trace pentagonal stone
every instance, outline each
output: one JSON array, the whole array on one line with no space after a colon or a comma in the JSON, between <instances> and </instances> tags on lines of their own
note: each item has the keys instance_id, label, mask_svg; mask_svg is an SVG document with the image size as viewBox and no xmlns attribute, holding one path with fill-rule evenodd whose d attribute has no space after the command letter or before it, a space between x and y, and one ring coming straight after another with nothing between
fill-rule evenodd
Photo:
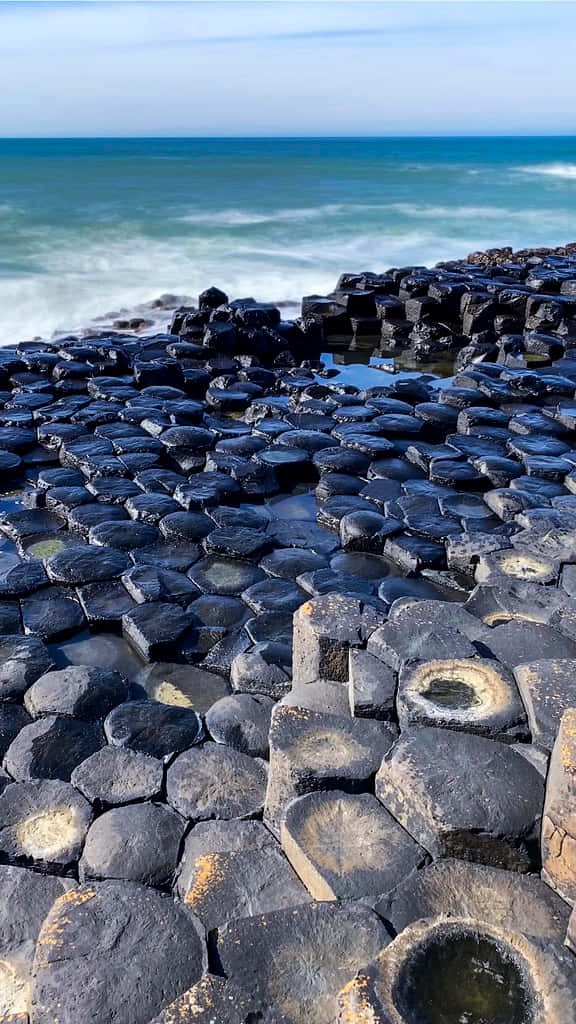
<instances>
[{"instance_id":1,"label":"pentagonal stone","mask_svg":"<svg viewBox=\"0 0 576 1024\"><path fill-rule=\"evenodd\" d=\"M374 631L368 639L367 650L397 672L405 662L421 659L428 656L432 659L456 659L461 660L471 658L477 655L478 651L462 632L447 626L428 625L418 631L409 618L407 621L389 621Z\"/></svg>"},{"instance_id":2,"label":"pentagonal stone","mask_svg":"<svg viewBox=\"0 0 576 1024\"><path fill-rule=\"evenodd\" d=\"M448 609L445 601L438 600L405 598L396 600L388 612L390 620L411 627L416 632L445 627L448 610L450 614L449 622L450 628L458 631L463 634L472 642L486 640L490 637L490 633L475 615L458 603L452 602Z\"/></svg>"},{"instance_id":3,"label":"pentagonal stone","mask_svg":"<svg viewBox=\"0 0 576 1024\"><path fill-rule=\"evenodd\" d=\"M543 805L543 781L534 767L507 745L470 734L445 729L417 728L402 734L387 758L383 762L376 778L376 795L411 835L435 857L452 856L522 871L530 870L536 862L535 841Z\"/></svg>"},{"instance_id":4,"label":"pentagonal stone","mask_svg":"<svg viewBox=\"0 0 576 1024\"><path fill-rule=\"evenodd\" d=\"M104 724L104 729L108 742L116 746L125 747L161 759L168 758L200 741L204 732L199 716L190 708L176 707L150 700L125 702L114 709L107 717Z\"/></svg>"},{"instance_id":5,"label":"pentagonal stone","mask_svg":"<svg viewBox=\"0 0 576 1024\"><path fill-rule=\"evenodd\" d=\"M557 630L537 622L513 620L494 627L491 631L489 639L489 647L494 656L513 670L516 665L538 660L544 660L552 658L563 659L576 659L576 641Z\"/></svg>"},{"instance_id":6,"label":"pentagonal stone","mask_svg":"<svg viewBox=\"0 0 576 1024\"><path fill-rule=\"evenodd\" d=\"M337 990L352 980L361 963L372 959L389 941L383 925L372 911L361 904L332 902L311 904L236 921L218 930L218 954L227 978L253 997L263 1020L282 1020L283 1024L333 1024L337 1017ZM310 963L314 963L314 970L310 971Z\"/></svg>"},{"instance_id":7,"label":"pentagonal stone","mask_svg":"<svg viewBox=\"0 0 576 1024\"><path fill-rule=\"evenodd\" d=\"M258 559L270 545L268 538L261 532L237 525L229 527L223 527L215 529L204 539L203 546L208 554L217 554L239 558Z\"/></svg>"},{"instance_id":8,"label":"pentagonal stone","mask_svg":"<svg viewBox=\"0 0 576 1024\"><path fill-rule=\"evenodd\" d=\"M268 738L272 709L275 703L272 699L263 695L237 694L222 698L212 705L206 716L206 726L212 738L216 741L253 757L267 757L269 743Z\"/></svg>"},{"instance_id":9,"label":"pentagonal stone","mask_svg":"<svg viewBox=\"0 0 576 1024\"><path fill-rule=\"evenodd\" d=\"M25 705L30 714L35 717L48 714L63 715L92 721L105 717L112 708L126 700L128 695L127 685L118 672L83 665L79 665L45 673L35 682L25 695Z\"/></svg>"},{"instance_id":10,"label":"pentagonal stone","mask_svg":"<svg viewBox=\"0 0 576 1024\"><path fill-rule=\"evenodd\" d=\"M464 607L489 626L497 626L513 619L518 619L533 622L549 623L555 619L566 605L562 591L523 581L507 581L504 586L475 586ZM484 641L488 647L494 634L492 630L485 635Z\"/></svg>"},{"instance_id":11,"label":"pentagonal stone","mask_svg":"<svg viewBox=\"0 0 576 1024\"><path fill-rule=\"evenodd\" d=\"M315 683L299 684L291 688L287 694L280 699L279 704L288 706L316 711L332 715L349 717L350 711L347 689L340 684L323 681L319 681Z\"/></svg>"},{"instance_id":12,"label":"pentagonal stone","mask_svg":"<svg viewBox=\"0 0 576 1024\"><path fill-rule=\"evenodd\" d=\"M179 510L177 502L167 494L161 493L137 494L128 499L125 506L131 518L145 522L156 523L160 521L163 517Z\"/></svg>"},{"instance_id":13,"label":"pentagonal stone","mask_svg":"<svg viewBox=\"0 0 576 1024\"><path fill-rule=\"evenodd\" d=\"M128 552L138 548L150 546L160 539L158 532L153 525L142 522L130 521L126 522L105 522L91 528L89 538L91 544Z\"/></svg>"},{"instance_id":14,"label":"pentagonal stone","mask_svg":"<svg viewBox=\"0 0 576 1024\"><path fill-rule=\"evenodd\" d=\"M59 715L48 715L24 727L12 742L6 753L4 760L4 767L16 781L27 781L35 779L59 779L68 781L73 770L79 763L103 745L104 737L101 727L94 723L85 722Z\"/></svg>"},{"instance_id":15,"label":"pentagonal stone","mask_svg":"<svg viewBox=\"0 0 576 1024\"><path fill-rule=\"evenodd\" d=\"M99 547L87 545L83 547L69 548L58 553L48 560L47 567L48 576L55 582L74 584L83 584L114 579L119 577L131 567L131 561L125 553L111 548Z\"/></svg>"},{"instance_id":16,"label":"pentagonal stone","mask_svg":"<svg viewBox=\"0 0 576 1024\"><path fill-rule=\"evenodd\" d=\"M250 818L261 812L264 803L267 775L265 762L218 744L209 742L198 748L188 750L175 759L167 774L167 800L183 816L194 821L216 818Z\"/></svg>"},{"instance_id":17,"label":"pentagonal stone","mask_svg":"<svg viewBox=\"0 0 576 1024\"><path fill-rule=\"evenodd\" d=\"M572 905L576 904L576 787L574 780L576 769L576 708L569 708L564 712L552 753L546 785L546 795L542 825L542 877L558 892L561 897Z\"/></svg>"},{"instance_id":18,"label":"pentagonal stone","mask_svg":"<svg viewBox=\"0 0 576 1024\"><path fill-rule=\"evenodd\" d=\"M191 830L187 838L177 883L178 893L187 906L197 915L208 930L239 918L304 904L310 900L307 891L299 880L274 839L261 823L237 821L202 822Z\"/></svg>"},{"instance_id":19,"label":"pentagonal stone","mask_svg":"<svg viewBox=\"0 0 576 1024\"><path fill-rule=\"evenodd\" d=\"M71 783L78 790L92 803L100 807L120 805L142 800L151 800L159 797L162 789L164 772L162 762L156 758L129 749L107 745L98 750L75 768L71 776Z\"/></svg>"},{"instance_id":20,"label":"pentagonal stone","mask_svg":"<svg viewBox=\"0 0 576 1024\"><path fill-rule=\"evenodd\" d=\"M478 658L464 659L453 658L411 662L404 666L400 673L397 700L398 717L402 730L416 724L461 730L511 743L528 737L526 713L512 675L494 660Z\"/></svg>"},{"instance_id":21,"label":"pentagonal stone","mask_svg":"<svg viewBox=\"0 0 576 1024\"><path fill-rule=\"evenodd\" d=\"M265 578L263 572L250 563L243 560L211 555L199 562L191 568L188 574L189 579L204 593L222 596L238 596L250 586Z\"/></svg>"},{"instance_id":22,"label":"pentagonal stone","mask_svg":"<svg viewBox=\"0 0 576 1024\"><path fill-rule=\"evenodd\" d=\"M122 583L118 581L100 582L79 587L77 593L86 619L90 627L116 629L120 623L123 615L132 610L136 603L126 590Z\"/></svg>"},{"instance_id":23,"label":"pentagonal stone","mask_svg":"<svg viewBox=\"0 0 576 1024\"><path fill-rule=\"evenodd\" d=\"M104 522L128 520L128 515L122 506L105 503L112 500L111 495L106 495L106 502L103 495L99 495L100 502L78 507L71 511L67 518L68 528L83 535L87 538L92 527ZM93 481L89 485L94 491L97 482ZM126 481L118 481L125 489ZM112 481L107 478L108 487L112 485ZM121 500L125 500L127 496L122 493Z\"/></svg>"},{"instance_id":24,"label":"pentagonal stone","mask_svg":"<svg viewBox=\"0 0 576 1024\"><path fill-rule=\"evenodd\" d=\"M278 831L291 799L319 789L339 789L349 792L361 792L368 789L384 755L393 743L395 732L393 728L383 723L320 713L291 706L278 705L273 712L270 733L270 768L265 813L267 822L273 830Z\"/></svg>"},{"instance_id":25,"label":"pentagonal stone","mask_svg":"<svg viewBox=\"0 0 576 1024\"><path fill-rule=\"evenodd\" d=\"M276 549L264 557L260 562L260 567L272 576L289 580L295 580L296 576L322 568L326 568L328 564L326 557L304 548L287 548L283 549Z\"/></svg>"},{"instance_id":26,"label":"pentagonal stone","mask_svg":"<svg viewBox=\"0 0 576 1024\"><path fill-rule=\"evenodd\" d=\"M293 675L294 683L306 683L321 679L343 682L348 681L348 649L362 644L362 604L359 599L337 594L330 594L307 602L300 607L294 617L294 642Z\"/></svg>"},{"instance_id":27,"label":"pentagonal stone","mask_svg":"<svg viewBox=\"0 0 576 1024\"><path fill-rule=\"evenodd\" d=\"M396 674L378 658L363 649L351 648L349 652L349 671L348 694L349 706L352 716L362 718L372 718L388 721L395 719Z\"/></svg>"},{"instance_id":28,"label":"pentagonal stone","mask_svg":"<svg viewBox=\"0 0 576 1024\"><path fill-rule=\"evenodd\" d=\"M52 660L44 644L36 638L25 638L18 636L2 636L0 640L0 700L18 700L32 683L52 667Z\"/></svg>"},{"instance_id":29,"label":"pentagonal stone","mask_svg":"<svg viewBox=\"0 0 576 1024\"><path fill-rule=\"evenodd\" d=\"M41 930L35 955L32 1018L38 1024L52 1024L57 1019L63 1024L114 1021L120 1024L149 1021L167 1004L200 979L205 967L205 950L192 917L168 896L131 882L108 881L80 886L56 900ZM164 937L158 944L158 934Z\"/></svg>"},{"instance_id":30,"label":"pentagonal stone","mask_svg":"<svg viewBox=\"0 0 576 1024\"><path fill-rule=\"evenodd\" d=\"M162 659L176 652L183 635L192 625L192 616L177 605L165 602L148 604L141 604L122 617L123 635L130 645L147 661Z\"/></svg>"},{"instance_id":31,"label":"pentagonal stone","mask_svg":"<svg viewBox=\"0 0 576 1024\"><path fill-rule=\"evenodd\" d=\"M137 566L122 576L122 583L130 595L137 603L151 602L172 602L185 607L198 596L198 590L192 582L182 573L150 566Z\"/></svg>"},{"instance_id":32,"label":"pentagonal stone","mask_svg":"<svg viewBox=\"0 0 576 1024\"><path fill-rule=\"evenodd\" d=\"M513 671L527 711L529 724L533 742L548 751L552 751L563 713L567 708L576 706L576 690L575 661L571 659L544 659L525 664L517 665Z\"/></svg>"},{"instance_id":33,"label":"pentagonal stone","mask_svg":"<svg viewBox=\"0 0 576 1024\"><path fill-rule=\"evenodd\" d=\"M452 917L469 917L539 938L563 942L570 912L569 908L537 875L527 875L479 864L448 858L434 863L400 882L389 894L376 905L377 912L391 925L397 934L413 922L443 914Z\"/></svg>"},{"instance_id":34,"label":"pentagonal stone","mask_svg":"<svg viewBox=\"0 0 576 1024\"><path fill-rule=\"evenodd\" d=\"M36 593L25 599L21 603L23 625L26 633L35 635L46 642L55 642L82 630L85 626L85 620L82 608L76 597L61 587L50 587Z\"/></svg>"},{"instance_id":35,"label":"pentagonal stone","mask_svg":"<svg viewBox=\"0 0 576 1024\"><path fill-rule=\"evenodd\" d=\"M30 1007L31 983L31 974L35 945L43 921L55 899L73 886L73 882L56 876L42 875L19 867L2 865L0 872L0 1021L28 1024L28 1011Z\"/></svg>"},{"instance_id":36,"label":"pentagonal stone","mask_svg":"<svg viewBox=\"0 0 576 1024\"><path fill-rule=\"evenodd\" d=\"M171 883L177 863L180 844L184 835L185 822L180 816L166 806L146 802L113 808L98 817L88 831L79 868L80 880L113 878L128 880L158 887Z\"/></svg>"},{"instance_id":37,"label":"pentagonal stone","mask_svg":"<svg viewBox=\"0 0 576 1024\"><path fill-rule=\"evenodd\" d=\"M379 895L398 883L425 862L427 855L373 796L367 793L355 794L334 791L311 793L295 800L288 806L281 828L282 846L292 865L315 900L354 899Z\"/></svg>"},{"instance_id":38,"label":"pentagonal stone","mask_svg":"<svg viewBox=\"0 0 576 1024\"><path fill-rule=\"evenodd\" d=\"M233 689L240 693L261 694L277 700L290 690L290 649L283 644L265 641L256 645L250 651L238 653L232 662L230 674L230 679Z\"/></svg>"},{"instance_id":39,"label":"pentagonal stone","mask_svg":"<svg viewBox=\"0 0 576 1024\"><path fill-rule=\"evenodd\" d=\"M18 864L33 865L37 870L62 872L68 870L79 858L87 831L92 819L92 810L88 802L70 785L61 781L44 780L35 782L13 783L6 788L0 797L0 854L3 860Z\"/></svg>"},{"instance_id":40,"label":"pentagonal stone","mask_svg":"<svg viewBox=\"0 0 576 1024\"><path fill-rule=\"evenodd\" d=\"M268 578L249 587L242 592L242 599L256 615L266 612L282 611L287 612L295 611L306 598L306 593L291 580L274 578Z\"/></svg>"},{"instance_id":41,"label":"pentagonal stone","mask_svg":"<svg viewBox=\"0 0 576 1024\"><path fill-rule=\"evenodd\" d=\"M62 519L51 513L42 509L25 509L19 511L1 515L0 519L3 530L10 539L14 541L29 537L55 532L61 529L64 523Z\"/></svg>"}]
</instances>

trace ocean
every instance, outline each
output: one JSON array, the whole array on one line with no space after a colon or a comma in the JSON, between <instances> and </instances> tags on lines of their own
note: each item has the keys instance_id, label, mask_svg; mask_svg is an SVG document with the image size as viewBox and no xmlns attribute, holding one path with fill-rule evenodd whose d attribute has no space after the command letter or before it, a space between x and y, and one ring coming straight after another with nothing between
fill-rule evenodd
<instances>
[{"instance_id":1,"label":"ocean","mask_svg":"<svg viewBox=\"0 0 576 1024\"><path fill-rule=\"evenodd\" d=\"M129 310L166 292L192 296L213 283L232 295L293 304L304 294L327 292L342 271L372 270L463 257L470 251L500 245L557 245L576 239L576 138L337 139L145 139L0 140L0 344L77 329L108 313Z\"/></svg>"}]
</instances>

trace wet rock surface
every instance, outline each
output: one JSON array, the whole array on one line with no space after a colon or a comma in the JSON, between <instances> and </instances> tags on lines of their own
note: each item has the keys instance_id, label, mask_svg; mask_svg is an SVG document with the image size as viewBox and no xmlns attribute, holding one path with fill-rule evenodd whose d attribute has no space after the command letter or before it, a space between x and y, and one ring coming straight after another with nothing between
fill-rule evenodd
<instances>
[{"instance_id":1,"label":"wet rock surface","mask_svg":"<svg viewBox=\"0 0 576 1024\"><path fill-rule=\"evenodd\" d=\"M333 1024L419 1024L438 1009L422 1003L422 991L458 992L457 1020L498 1024L572 1024L576 883L576 468L576 250L477 253L466 261L342 276L331 296L304 298L301 317L286 323L276 308L211 289L176 311L166 332L131 325L3 348L0 361L0 866L0 1018L30 1024L78 1023Z\"/></svg>"}]
</instances>

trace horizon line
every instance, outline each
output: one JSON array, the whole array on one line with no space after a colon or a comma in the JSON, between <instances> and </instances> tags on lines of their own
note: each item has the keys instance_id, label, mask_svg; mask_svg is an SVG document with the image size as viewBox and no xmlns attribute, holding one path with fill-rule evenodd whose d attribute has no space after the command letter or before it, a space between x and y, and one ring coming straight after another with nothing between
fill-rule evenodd
<instances>
[{"instance_id":1,"label":"horizon line","mask_svg":"<svg viewBox=\"0 0 576 1024\"><path fill-rule=\"evenodd\" d=\"M511 132L487 132L478 134L459 133L451 134L380 134L346 135L318 134L277 134L191 135L170 134L120 135L86 135L82 134L66 135L0 135L0 141L68 141L83 140L102 141L151 140L196 141L233 141L242 140L265 141L305 141L309 140L328 141L399 140L413 140L430 139L434 140L473 139L573 139L576 143L576 132L530 134Z\"/></svg>"}]
</instances>

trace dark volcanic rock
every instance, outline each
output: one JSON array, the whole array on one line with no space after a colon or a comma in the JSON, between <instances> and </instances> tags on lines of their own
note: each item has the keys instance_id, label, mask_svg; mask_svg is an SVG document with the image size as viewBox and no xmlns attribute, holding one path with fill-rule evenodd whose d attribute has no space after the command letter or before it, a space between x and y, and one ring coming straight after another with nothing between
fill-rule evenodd
<instances>
[{"instance_id":1,"label":"dark volcanic rock","mask_svg":"<svg viewBox=\"0 0 576 1024\"><path fill-rule=\"evenodd\" d=\"M125 747L161 759L168 758L200 741L202 737L203 729L200 718L192 709L172 706L149 700L126 702L115 708L106 718L104 728L108 742L116 746Z\"/></svg>"},{"instance_id":2,"label":"dark volcanic rock","mask_svg":"<svg viewBox=\"0 0 576 1024\"><path fill-rule=\"evenodd\" d=\"M56 901L42 927L35 956L32 1007L33 1020L39 1024L52 1024L57 1017L64 1024L76 1024L80 1021L92 1024L114 1019L120 1024L148 1021L166 1005L199 980L205 969L205 950L194 920L170 898L132 882L109 881L89 884L70 891ZM164 937L158 945L158 934Z\"/></svg>"},{"instance_id":3,"label":"dark volcanic rock","mask_svg":"<svg viewBox=\"0 0 576 1024\"><path fill-rule=\"evenodd\" d=\"M104 807L130 803L134 801L151 800L159 797L162 789L164 772L162 762L156 758L135 751L131 749L107 745L98 750L75 768L71 776L71 783L93 804Z\"/></svg>"},{"instance_id":4,"label":"dark volcanic rock","mask_svg":"<svg viewBox=\"0 0 576 1024\"><path fill-rule=\"evenodd\" d=\"M209 742L198 748L188 750L175 759L167 774L167 798L171 805L185 817L194 821L212 819L251 818L261 812L263 808L267 776L265 763L259 759L250 757L233 749Z\"/></svg>"},{"instance_id":5,"label":"dark volcanic rock","mask_svg":"<svg viewBox=\"0 0 576 1024\"><path fill-rule=\"evenodd\" d=\"M528 871L538 863L536 842L543 805L543 782L536 769L507 745L470 734L445 729L419 728L404 732L388 756L384 759L376 779L376 794L399 822L435 857L453 856L514 870Z\"/></svg>"},{"instance_id":6,"label":"dark volcanic rock","mask_svg":"<svg viewBox=\"0 0 576 1024\"><path fill-rule=\"evenodd\" d=\"M48 715L25 726L11 743L5 755L4 766L11 776L17 781L28 781L36 779L59 779L68 781L72 772L77 765L104 744L104 736L100 726L59 715Z\"/></svg>"},{"instance_id":7,"label":"dark volcanic rock","mask_svg":"<svg viewBox=\"0 0 576 1024\"><path fill-rule=\"evenodd\" d=\"M178 814L163 805L145 802L113 808L97 818L88 831L79 868L81 879L123 879L157 887L170 883L176 867L180 844L184 834L185 822Z\"/></svg>"},{"instance_id":8,"label":"dark volcanic rock","mask_svg":"<svg viewBox=\"0 0 576 1024\"><path fill-rule=\"evenodd\" d=\"M25 705L30 714L35 717L53 714L69 716L89 721L93 721L105 717L112 708L126 700L129 691L124 680L117 672L83 665L78 665L47 673L42 676L30 687L25 696Z\"/></svg>"},{"instance_id":9,"label":"dark volcanic rock","mask_svg":"<svg viewBox=\"0 0 576 1024\"><path fill-rule=\"evenodd\" d=\"M79 858L87 831L92 819L92 811L88 802L68 783L55 780L12 783L6 788L0 797L0 856L11 863L33 865L37 870L63 872L68 870Z\"/></svg>"}]
</instances>

